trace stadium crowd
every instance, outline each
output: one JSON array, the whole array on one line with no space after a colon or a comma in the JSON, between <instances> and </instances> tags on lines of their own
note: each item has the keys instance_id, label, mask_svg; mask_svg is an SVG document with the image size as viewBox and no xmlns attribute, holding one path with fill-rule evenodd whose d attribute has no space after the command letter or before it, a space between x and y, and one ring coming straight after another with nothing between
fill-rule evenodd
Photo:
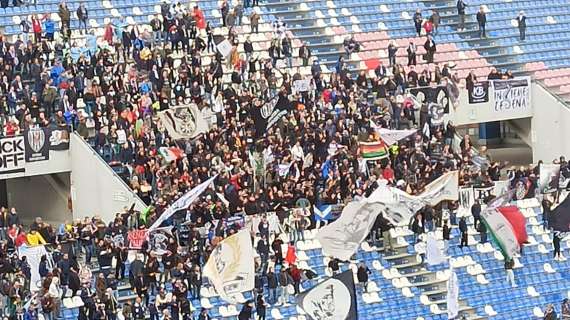
<instances>
[{"instance_id":1,"label":"stadium crowd","mask_svg":"<svg viewBox=\"0 0 570 320\"><path fill-rule=\"evenodd\" d=\"M39 219L25 227L14 208L0 211L0 315L12 319L56 319L61 313L63 298L79 296L83 302L78 319L116 319L119 308L125 319L188 319L210 320L208 309L190 310L191 300L200 298L203 287L202 268L215 244L238 230L239 224L219 224L204 230L210 221L225 221L237 215L261 215L276 211L286 227L282 234L270 233L267 218L261 218L256 237L257 265L255 299L244 304L238 319L251 319L254 311L263 320L268 305L292 303L289 286L298 294L299 284L316 276L289 262L290 251L284 252L281 245L303 239L303 231L316 226L315 216L289 212L295 208L326 204L341 204L370 194L382 179L414 195L446 171L460 169L460 185L490 185L500 177L503 164L491 161L483 147L476 153L468 135L454 143L457 132L452 123L443 124L428 108L428 103L420 103L404 93L407 88L442 85L458 82L450 64L415 67L415 53L407 68L391 58L388 67L380 63L371 78L367 72L353 73L342 55L331 74L326 74L304 43L299 50L293 50L291 35L283 21L275 21L268 59L255 52L249 35L241 43L242 19L249 2L233 7L225 0L220 9L225 30L206 21L199 6L188 9L181 4L161 4L161 13L150 22L150 32L121 20L106 26L98 45L80 52L81 42L71 36L69 10L63 1L59 13L63 25L58 32L48 16L22 20L23 37L11 43L3 36L0 46L2 65L0 72L1 111L5 136L15 135L31 126L67 126L89 141L105 160L124 169L125 179L151 209L143 213L127 208L112 221L103 221L96 216L52 226ZM129 263L128 231L147 229L176 198L217 173L214 186L188 208L167 221L164 225L188 225L184 235L179 227L159 255L147 241ZM210 130L192 139L174 140L158 119L157 112L190 102L209 113ZM419 130L414 135L390 146L386 158L368 162L359 152L359 143L378 141L378 128ZM434 208L425 207L411 226L416 234L457 223L452 215L459 204L448 201ZM45 257L39 265L40 293L31 298L30 265L13 253L23 245L49 244L51 258ZM287 114L267 130L258 130L253 115L276 95L291 102ZM297 93L293 81L305 79L298 67L310 65L310 90ZM135 290L136 300L119 304L118 287L128 284ZM389 237L389 225L380 219L372 232L371 241ZM180 148L184 156L167 162L159 147ZM527 178L535 184L537 172L523 167L514 173L516 178ZM234 47L226 58L215 47L226 37ZM254 10L249 17L253 34L258 31L260 16ZM346 39L346 53L358 51L359 46L354 39ZM358 280L365 284L369 275L365 265L359 266ZM80 7L77 14L86 30L87 9ZM435 51L435 41L429 36L425 48ZM256 167L252 154L261 155L262 168ZM328 267L337 272L340 261L332 260ZM487 162L473 161L475 155L483 156ZM89 29L84 38L92 41L94 36ZM128 240L113 241L119 235ZM449 218L442 213L450 208Z\"/></svg>"}]
</instances>

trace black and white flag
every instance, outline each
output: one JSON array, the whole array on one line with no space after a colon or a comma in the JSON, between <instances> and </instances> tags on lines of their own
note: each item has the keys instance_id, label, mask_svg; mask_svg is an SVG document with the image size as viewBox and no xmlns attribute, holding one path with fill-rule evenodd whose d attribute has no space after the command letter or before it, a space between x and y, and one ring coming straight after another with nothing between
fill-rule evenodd
<instances>
[{"instance_id":1,"label":"black and white flag","mask_svg":"<svg viewBox=\"0 0 570 320\"><path fill-rule=\"evenodd\" d=\"M469 98L469 104L471 104L484 103L489 101L489 82L487 81L481 81L483 82L478 82L474 84L470 87L468 88Z\"/></svg>"},{"instance_id":2,"label":"black and white flag","mask_svg":"<svg viewBox=\"0 0 570 320\"><path fill-rule=\"evenodd\" d=\"M308 318L315 320L354 320L358 319L357 308L357 304L354 279L351 269L327 279L311 289L298 295L297 300L298 306L304 310L307 314Z\"/></svg>"},{"instance_id":3,"label":"black and white flag","mask_svg":"<svg viewBox=\"0 0 570 320\"><path fill-rule=\"evenodd\" d=\"M544 163L540 165L539 178L539 189L541 193L547 193L552 192L558 190L560 179L560 164L544 164Z\"/></svg>"},{"instance_id":4,"label":"black and white flag","mask_svg":"<svg viewBox=\"0 0 570 320\"><path fill-rule=\"evenodd\" d=\"M288 98L284 95L279 95L274 97L264 104L262 107L258 108L254 111L254 119L256 130L256 136L259 137L263 136L267 131L270 128L278 122L282 118L287 114L290 109L291 104Z\"/></svg>"},{"instance_id":5,"label":"black and white flag","mask_svg":"<svg viewBox=\"0 0 570 320\"><path fill-rule=\"evenodd\" d=\"M31 162L49 160L49 136L47 128L37 127L32 127L24 131L25 151L25 158L26 162Z\"/></svg>"}]
</instances>

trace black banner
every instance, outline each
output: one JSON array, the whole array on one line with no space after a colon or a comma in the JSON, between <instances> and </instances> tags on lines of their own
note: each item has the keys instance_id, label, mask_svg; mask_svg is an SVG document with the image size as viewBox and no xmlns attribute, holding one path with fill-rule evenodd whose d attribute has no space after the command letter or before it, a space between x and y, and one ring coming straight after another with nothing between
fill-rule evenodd
<instances>
[{"instance_id":1,"label":"black banner","mask_svg":"<svg viewBox=\"0 0 570 320\"><path fill-rule=\"evenodd\" d=\"M424 104L437 104L442 106L445 113L449 113L449 107L450 99L447 85L441 85L433 87L424 87L410 88L407 92L411 94L415 101L414 101L418 107Z\"/></svg>"},{"instance_id":2,"label":"black banner","mask_svg":"<svg viewBox=\"0 0 570 320\"><path fill-rule=\"evenodd\" d=\"M61 150L68 150L69 148L69 140L70 142L69 131L65 128L55 128L50 131L49 140L49 149L58 151Z\"/></svg>"},{"instance_id":3,"label":"black banner","mask_svg":"<svg viewBox=\"0 0 570 320\"><path fill-rule=\"evenodd\" d=\"M50 143L48 140L49 135L48 132L49 132L47 128L38 127L34 127L28 129L24 131L25 153L25 162L32 162L49 160L49 151Z\"/></svg>"},{"instance_id":4,"label":"black banner","mask_svg":"<svg viewBox=\"0 0 570 320\"><path fill-rule=\"evenodd\" d=\"M267 130L277 123L280 119L286 115L291 108L291 103L288 98L284 95L280 94L280 95L274 97L267 102L261 107L257 108L253 111L253 118L255 123L256 131L256 137L264 136Z\"/></svg>"},{"instance_id":5,"label":"black banner","mask_svg":"<svg viewBox=\"0 0 570 320\"><path fill-rule=\"evenodd\" d=\"M485 81L481 82L474 83L473 86L469 88L468 92L469 96L469 103L471 104L484 103L489 101L489 83L488 81Z\"/></svg>"}]
</instances>

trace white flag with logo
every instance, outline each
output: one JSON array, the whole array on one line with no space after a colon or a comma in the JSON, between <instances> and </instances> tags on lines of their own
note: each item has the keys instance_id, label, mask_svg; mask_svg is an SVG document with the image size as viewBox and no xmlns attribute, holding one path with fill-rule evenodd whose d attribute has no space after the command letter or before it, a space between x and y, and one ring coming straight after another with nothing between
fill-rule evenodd
<instances>
[{"instance_id":1,"label":"white flag with logo","mask_svg":"<svg viewBox=\"0 0 570 320\"><path fill-rule=\"evenodd\" d=\"M459 312L459 303L458 299L459 291L458 279L455 272L452 267L450 277L447 284L447 298L446 296L447 306L448 318L453 319L458 316Z\"/></svg>"},{"instance_id":2,"label":"white flag with logo","mask_svg":"<svg viewBox=\"0 0 570 320\"><path fill-rule=\"evenodd\" d=\"M458 180L459 176L458 171L452 171L446 173L435 180L426 186L424 191L419 196L432 206L436 205L442 201L445 200L455 201L459 199L458 184Z\"/></svg>"},{"instance_id":3,"label":"white flag with logo","mask_svg":"<svg viewBox=\"0 0 570 320\"><path fill-rule=\"evenodd\" d=\"M254 252L249 232L245 229L221 241L213 250L204 268L203 276L207 277L219 295L221 299L233 304L237 303L236 299L236 295L243 292L252 290L254 287L254 278L255 274L254 263Z\"/></svg>"},{"instance_id":4,"label":"white flag with logo","mask_svg":"<svg viewBox=\"0 0 570 320\"><path fill-rule=\"evenodd\" d=\"M340 217L335 221L320 229L317 234L317 238L321 244L325 254L339 259L344 261L349 260L352 255L356 252L360 244L367 236L378 215L383 210L385 206L379 203L370 203L364 200L352 202L345 206Z\"/></svg>"},{"instance_id":5,"label":"white flag with logo","mask_svg":"<svg viewBox=\"0 0 570 320\"><path fill-rule=\"evenodd\" d=\"M385 185L380 185L365 201L381 204L383 206L381 211L383 215L383 217L395 225L407 224L416 212L420 210L425 205L422 199L416 196L411 195L404 191L397 188Z\"/></svg>"},{"instance_id":6,"label":"white flag with logo","mask_svg":"<svg viewBox=\"0 0 570 320\"><path fill-rule=\"evenodd\" d=\"M392 130L384 128L377 128L376 130L384 142L388 145L392 145L403 139L404 139L416 133L418 131L413 129L399 130Z\"/></svg>"},{"instance_id":7,"label":"white flag with logo","mask_svg":"<svg viewBox=\"0 0 570 320\"><path fill-rule=\"evenodd\" d=\"M176 212L182 209L186 209L205 191L214 180L218 176L216 175L206 181L195 187L182 196L169 206L153 224L149 229L149 232L159 227L165 221L169 218Z\"/></svg>"}]
</instances>

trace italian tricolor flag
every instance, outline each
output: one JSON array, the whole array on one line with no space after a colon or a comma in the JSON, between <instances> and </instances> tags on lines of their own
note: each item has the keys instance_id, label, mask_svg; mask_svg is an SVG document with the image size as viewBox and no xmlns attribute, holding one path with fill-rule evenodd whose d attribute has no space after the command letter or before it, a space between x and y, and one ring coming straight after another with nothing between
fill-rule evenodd
<instances>
[{"instance_id":1,"label":"italian tricolor flag","mask_svg":"<svg viewBox=\"0 0 570 320\"><path fill-rule=\"evenodd\" d=\"M184 152L182 149L175 147L160 147L159 150L160 155L164 158L166 162L170 162L175 161L182 158L184 156Z\"/></svg>"},{"instance_id":2,"label":"italian tricolor flag","mask_svg":"<svg viewBox=\"0 0 570 320\"><path fill-rule=\"evenodd\" d=\"M517 206L502 206L504 207L493 208L483 211L482 214L483 221L486 225L494 241L499 247L505 258L512 259L516 253L520 252L520 248L523 243L527 241L526 220L520 211Z\"/></svg>"},{"instance_id":3,"label":"italian tricolor flag","mask_svg":"<svg viewBox=\"0 0 570 320\"><path fill-rule=\"evenodd\" d=\"M367 160L377 160L386 158L389 156L388 147L384 142L385 141L379 140L381 141L369 142L360 142L359 147L360 145L360 151L363 158Z\"/></svg>"}]
</instances>

